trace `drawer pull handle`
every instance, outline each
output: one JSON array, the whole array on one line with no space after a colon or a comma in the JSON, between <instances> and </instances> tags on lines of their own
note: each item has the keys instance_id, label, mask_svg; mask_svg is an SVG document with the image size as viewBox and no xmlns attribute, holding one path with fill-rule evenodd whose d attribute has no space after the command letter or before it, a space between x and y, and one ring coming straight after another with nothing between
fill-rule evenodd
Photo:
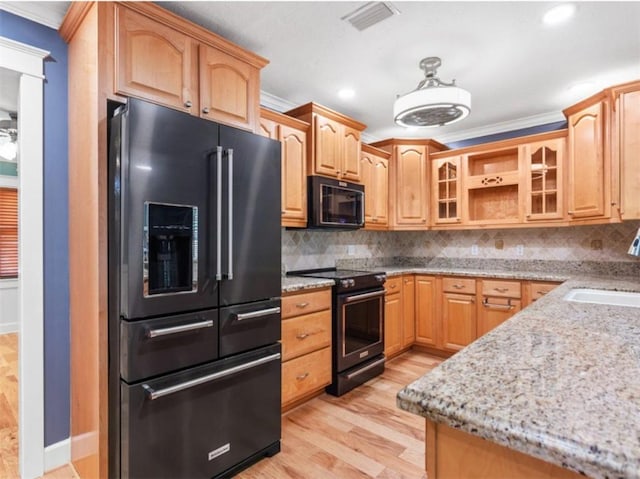
<instances>
[{"instance_id":1,"label":"drawer pull handle","mask_svg":"<svg viewBox=\"0 0 640 479\"><path fill-rule=\"evenodd\" d=\"M309 376L309 372L305 372L304 374L296 376L296 379L299 381L301 381L305 379Z\"/></svg>"},{"instance_id":2,"label":"drawer pull handle","mask_svg":"<svg viewBox=\"0 0 640 479\"><path fill-rule=\"evenodd\" d=\"M548 293L550 291L544 290L539 290L538 289L537 294L542 295L544 295Z\"/></svg>"},{"instance_id":3,"label":"drawer pull handle","mask_svg":"<svg viewBox=\"0 0 640 479\"><path fill-rule=\"evenodd\" d=\"M396 284L392 284L388 286L391 288L389 289L394 289L396 288Z\"/></svg>"},{"instance_id":4,"label":"drawer pull handle","mask_svg":"<svg viewBox=\"0 0 640 479\"><path fill-rule=\"evenodd\" d=\"M239 313L235 315L237 321L257 318L280 313L282 309L279 307L270 308L244 313Z\"/></svg>"},{"instance_id":5,"label":"drawer pull handle","mask_svg":"<svg viewBox=\"0 0 640 479\"><path fill-rule=\"evenodd\" d=\"M297 335L296 336L297 339L302 340L303 340L310 336L309 335L308 333L301 333Z\"/></svg>"},{"instance_id":6,"label":"drawer pull handle","mask_svg":"<svg viewBox=\"0 0 640 479\"><path fill-rule=\"evenodd\" d=\"M226 377L273 361L282 359L280 353L276 353L271 355L254 360L247 363L241 364L222 371L211 374L162 389L158 390L147 384L141 386L145 391L148 399L155 400L181 391Z\"/></svg>"},{"instance_id":7,"label":"drawer pull handle","mask_svg":"<svg viewBox=\"0 0 640 479\"><path fill-rule=\"evenodd\" d=\"M298 303L297 302L296 307L302 309L308 306L309 306L309 302L304 302L300 303Z\"/></svg>"},{"instance_id":8,"label":"drawer pull handle","mask_svg":"<svg viewBox=\"0 0 640 479\"><path fill-rule=\"evenodd\" d=\"M201 329L213 327L214 323L213 320L203 321L177 326L159 329L149 329L146 334L146 337L150 339L163 336Z\"/></svg>"},{"instance_id":9,"label":"drawer pull handle","mask_svg":"<svg viewBox=\"0 0 640 479\"><path fill-rule=\"evenodd\" d=\"M482 304L485 308L491 309L510 310L514 308L514 305L511 304L511 300L508 300L508 304L499 304L489 303L488 298L485 298Z\"/></svg>"},{"instance_id":10,"label":"drawer pull handle","mask_svg":"<svg viewBox=\"0 0 640 479\"><path fill-rule=\"evenodd\" d=\"M501 287L497 287L493 290L496 291L500 293L504 293L508 291L509 289L507 288Z\"/></svg>"},{"instance_id":11,"label":"drawer pull handle","mask_svg":"<svg viewBox=\"0 0 640 479\"><path fill-rule=\"evenodd\" d=\"M465 287L464 285L460 284L453 284L452 286L457 289L464 289Z\"/></svg>"}]
</instances>

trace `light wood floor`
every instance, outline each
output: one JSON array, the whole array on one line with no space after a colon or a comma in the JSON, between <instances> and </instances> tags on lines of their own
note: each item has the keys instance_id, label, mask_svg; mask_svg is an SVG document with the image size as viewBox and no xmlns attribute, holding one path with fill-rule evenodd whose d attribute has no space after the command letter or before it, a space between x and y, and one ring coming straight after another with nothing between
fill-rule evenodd
<instances>
[{"instance_id":1,"label":"light wood floor","mask_svg":"<svg viewBox=\"0 0 640 479\"><path fill-rule=\"evenodd\" d=\"M18 337L17 333L0 335L0 478L11 478L18 477Z\"/></svg>"},{"instance_id":2,"label":"light wood floor","mask_svg":"<svg viewBox=\"0 0 640 479\"><path fill-rule=\"evenodd\" d=\"M237 479L340 479L363 478L396 479L426 479L424 468L424 419L397 409L395 398L397 391L440 363L440 359L413 350L387 362L384 374L339 398L324 394L285 414L282 421L282 451L274 457L265 459L238 475ZM0 335L0 479L17 477L17 347L10 349ZM77 479L72 467L67 466L45 474L44 479ZM5 391L13 391L15 399L10 402ZM13 418L10 426L5 426L5 417ZM13 374L6 373L9 368L12 357ZM7 439L13 433L12 441Z\"/></svg>"}]
</instances>

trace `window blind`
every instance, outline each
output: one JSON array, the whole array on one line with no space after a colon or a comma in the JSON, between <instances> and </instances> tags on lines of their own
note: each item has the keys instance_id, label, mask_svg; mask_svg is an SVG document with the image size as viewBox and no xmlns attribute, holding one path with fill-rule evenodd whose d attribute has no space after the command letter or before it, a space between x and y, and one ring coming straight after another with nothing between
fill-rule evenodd
<instances>
[{"instance_id":1,"label":"window blind","mask_svg":"<svg viewBox=\"0 0 640 479\"><path fill-rule=\"evenodd\" d=\"M14 278L18 276L18 195L17 189L11 188L0 188L0 278Z\"/></svg>"}]
</instances>

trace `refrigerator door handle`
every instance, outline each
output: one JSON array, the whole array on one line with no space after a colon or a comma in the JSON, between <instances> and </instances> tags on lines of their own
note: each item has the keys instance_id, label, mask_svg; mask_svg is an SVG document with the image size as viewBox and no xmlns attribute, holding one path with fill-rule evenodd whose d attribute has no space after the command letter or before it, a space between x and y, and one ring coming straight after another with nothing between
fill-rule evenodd
<instances>
[{"instance_id":1,"label":"refrigerator door handle","mask_svg":"<svg viewBox=\"0 0 640 479\"><path fill-rule=\"evenodd\" d=\"M215 277L218 282L222 279L222 267L221 263L222 239L222 147L218 146L216 151L217 175L217 186L216 190L217 198L216 227L216 273Z\"/></svg>"},{"instance_id":2,"label":"refrigerator door handle","mask_svg":"<svg viewBox=\"0 0 640 479\"><path fill-rule=\"evenodd\" d=\"M228 271L225 277L229 280L233 280L233 149L229 148L227 151L228 165Z\"/></svg>"},{"instance_id":3,"label":"refrigerator door handle","mask_svg":"<svg viewBox=\"0 0 640 479\"><path fill-rule=\"evenodd\" d=\"M282 358L280 353L276 353L271 355L261 358L208 375L181 383L162 389L157 390L147 384L142 384L142 387L145 391L148 399L155 400L181 391L226 377Z\"/></svg>"}]
</instances>

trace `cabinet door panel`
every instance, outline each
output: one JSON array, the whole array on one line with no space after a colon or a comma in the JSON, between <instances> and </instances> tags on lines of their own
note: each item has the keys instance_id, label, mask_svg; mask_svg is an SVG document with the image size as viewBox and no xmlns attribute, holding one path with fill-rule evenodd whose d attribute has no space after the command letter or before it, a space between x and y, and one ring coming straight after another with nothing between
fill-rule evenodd
<instances>
[{"instance_id":1,"label":"cabinet door panel","mask_svg":"<svg viewBox=\"0 0 640 479\"><path fill-rule=\"evenodd\" d=\"M605 214L605 189L606 185L604 143L604 112L603 103L599 103L569 117L569 213L572 218L582 218L602 216Z\"/></svg>"},{"instance_id":2,"label":"cabinet door panel","mask_svg":"<svg viewBox=\"0 0 640 479\"><path fill-rule=\"evenodd\" d=\"M254 130L259 116L259 74L257 69L217 49L204 45L200 45L200 117L210 119L246 129Z\"/></svg>"},{"instance_id":3,"label":"cabinet door panel","mask_svg":"<svg viewBox=\"0 0 640 479\"><path fill-rule=\"evenodd\" d=\"M324 175L334 177L338 177L340 169L342 151L341 147L342 143L342 125L335 121L316 115L314 118L314 133L315 137L314 174Z\"/></svg>"},{"instance_id":4,"label":"cabinet door panel","mask_svg":"<svg viewBox=\"0 0 640 479\"><path fill-rule=\"evenodd\" d=\"M375 196L376 203L375 210L376 222L377 224L387 226L388 224L388 189L389 173L388 160L381 158L376 159L373 177L373 192Z\"/></svg>"},{"instance_id":5,"label":"cabinet door panel","mask_svg":"<svg viewBox=\"0 0 640 479\"><path fill-rule=\"evenodd\" d=\"M190 38L145 16L117 5L116 10L116 93L144 98L168 106L187 111L197 107L197 48Z\"/></svg>"},{"instance_id":6,"label":"cabinet door panel","mask_svg":"<svg viewBox=\"0 0 640 479\"><path fill-rule=\"evenodd\" d=\"M279 128L279 139L282 144L282 210L283 220L292 220L293 224L282 221L284 226L305 226L307 219L307 190L306 167L306 133L282 124Z\"/></svg>"},{"instance_id":7,"label":"cabinet door panel","mask_svg":"<svg viewBox=\"0 0 640 479\"><path fill-rule=\"evenodd\" d=\"M403 275L402 296L402 347L404 348L412 345L415 341L415 279L413 275Z\"/></svg>"},{"instance_id":8,"label":"cabinet door panel","mask_svg":"<svg viewBox=\"0 0 640 479\"><path fill-rule=\"evenodd\" d=\"M259 123L259 127L257 133L268 138L273 139L278 139L278 125L275 121L263 118L260 118Z\"/></svg>"},{"instance_id":9,"label":"cabinet door panel","mask_svg":"<svg viewBox=\"0 0 640 479\"><path fill-rule=\"evenodd\" d=\"M343 126L343 146L342 169L339 175L346 180L354 182L361 182L360 161L360 153L361 149L360 132L352 128Z\"/></svg>"},{"instance_id":10,"label":"cabinet door panel","mask_svg":"<svg viewBox=\"0 0 640 479\"><path fill-rule=\"evenodd\" d=\"M428 196L426 162L426 152L424 147L410 146L397 146L395 156L397 163L396 214L396 225L426 225Z\"/></svg>"},{"instance_id":11,"label":"cabinet door panel","mask_svg":"<svg viewBox=\"0 0 640 479\"><path fill-rule=\"evenodd\" d=\"M431 346L437 346L436 327L436 297L435 278L426 276L417 275L415 281L415 310L416 340L417 343Z\"/></svg>"},{"instance_id":12,"label":"cabinet door panel","mask_svg":"<svg viewBox=\"0 0 640 479\"><path fill-rule=\"evenodd\" d=\"M564 217L563 198L563 173L565 142L564 138L537 143L525 145L526 185L526 221L553 219L560 219Z\"/></svg>"},{"instance_id":13,"label":"cabinet door panel","mask_svg":"<svg viewBox=\"0 0 640 479\"><path fill-rule=\"evenodd\" d=\"M388 357L400 351L402 346L402 327L401 316L402 312L401 295L398 293L390 295L385 298L385 336L384 340L385 348L385 355Z\"/></svg>"},{"instance_id":14,"label":"cabinet door panel","mask_svg":"<svg viewBox=\"0 0 640 479\"><path fill-rule=\"evenodd\" d=\"M458 351L465 347L476 339L476 313L475 296L448 293L444 293L443 298L443 347L447 350Z\"/></svg>"},{"instance_id":15,"label":"cabinet door panel","mask_svg":"<svg viewBox=\"0 0 640 479\"><path fill-rule=\"evenodd\" d=\"M361 181L365 188L365 228L369 227L377 221L376 214L376 198L377 194L374 194L375 184L375 156L364 153L361 156Z\"/></svg>"}]
</instances>

